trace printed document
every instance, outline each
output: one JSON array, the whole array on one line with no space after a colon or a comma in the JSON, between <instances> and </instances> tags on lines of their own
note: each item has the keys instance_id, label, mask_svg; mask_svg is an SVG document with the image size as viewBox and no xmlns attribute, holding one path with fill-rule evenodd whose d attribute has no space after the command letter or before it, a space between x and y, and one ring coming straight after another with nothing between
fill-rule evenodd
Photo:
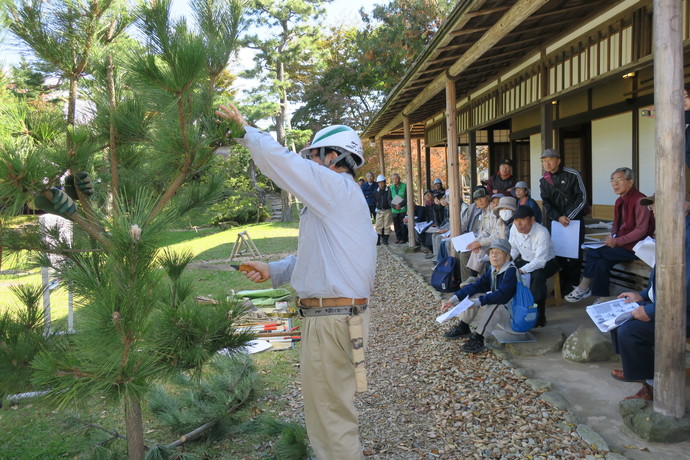
<instances>
[{"instance_id":1,"label":"printed document","mask_svg":"<svg viewBox=\"0 0 690 460\"><path fill-rule=\"evenodd\" d=\"M625 299L615 299L611 301L593 305L586 307L587 313L601 332L607 332L619 326L633 317L630 312L640 305L635 302L625 303Z\"/></svg>"},{"instance_id":2,"label":"printed document","mask_svg":"<svg viewBox=\"0 0 690 460\"><path fill-rule=\"evenodd\" d=\"M639 242L633 247L633 251L638 258L646 263L651 267L654 268L655 264L655 240L649 236Z\"/></svg>"},{"instance_id":3,"label":"printed document","mask_svg":"<svg viewBox=\"0 0 690 460\"><path fill-rule=\"evenodd\" d=\"M477 240L477 239L473 232L467 232L467 233L454 237L451 240L456 251L461 252L468 252L467 246L471 243Z\"/></svg>"},{"instance_id":4,"label":"printed document","mask_svg":"<svg viewBox=\"0 0 690 460\"><path fill-rule=\"evenodd\" d=\"M559 256L569 258L578 258L579 254L579 235L581 222L578 220L572 220L567 227L563 226L559 221L552 221L551 236L554 246L556 255Z\"/></svg>"},{"instance_id":5,"label":"printed document","mask_svg":"<svg viewBox=\"0 0 690 460\"><path fill-rule=\"evenodd\" d=\"M391 204L394 205L398 205L403 202L403 198L401 196L397 195L393 198L392 197Z\"/></svg>"},{"instance_id":6,"label":"printed document","mask_svg":"<svg viewBox=\"0 0 690 460\"><path fill-rule=\"evenodd\" d=\"M441 323L464 312L473 305L473 302L467 297L457 305L445 313L437 317L436 320L439 323Z\"/></svg>"},{"instance_id":7,"label":"printed document","mask_svg":"<svg viewBox=\"0 0 690 460\"><path fill-rule=\"evenodd\" d=\"M419 222L414 225L416 232L419 234L423 233L427 227L429 227L434 222L430 221L425 221L427 222Z\"/></svg>"}]
</instances>

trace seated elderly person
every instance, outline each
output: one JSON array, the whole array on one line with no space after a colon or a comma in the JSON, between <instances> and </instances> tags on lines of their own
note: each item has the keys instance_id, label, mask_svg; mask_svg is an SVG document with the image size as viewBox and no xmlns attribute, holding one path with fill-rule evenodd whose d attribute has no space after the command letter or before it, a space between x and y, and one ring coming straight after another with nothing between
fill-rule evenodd
<instances>
[{"instance_id":1,"label":"seated elderly person","mask_svg":"<svg viewBox=\"0 0 690 460\"><path fill-rule=\"evenodd\" d=\"M479 236L482 225L489 217L489 199L484 188L480 187L473 192L473 199L474 203L468 207L467 211L463 213L462 218L463 227L461 230L461 234L469 232L473 232L476 236ZM457 254L458 263L460 270L460 277L463 282L470 278L477 275L477 271L473 270L467 266L472 252L461 252Z\"/></svg>"},{"instance_id":2,"label":"seated elderly person","mask_svg":"<svg viewBox=\"0 0 690 460\"><path fill-rule=\"evenodd\" d=\"M448 238L450 234L450 210L449 210L447 198L444 192L435 192L434 199L438 206L434 221L434 233L431 233L432 249L432 254L427 255L428 258L433 258L435 253L440 262L440 253L439 249L443 241Z\"/></svg>"},{"instance_id":3,"label":"seated elderly person","mask_svg":"<svg viewBox=\"0 0 690 460\"><path fill-rule=\"evenodd\" d=\"M555 250L548 230L540 224L535 222L534 212L530 207L522 205L518 207L514 215L514 220L509 239L512 247L511 254L521 274L530 274L530 289L538 308L537 327L542 327L546 325L545 305L546 301L546 280L558 272L560 268L556 259Z\"/></svg>"},{"instance_id":4,"label":"seated elderly person","mask_svg":"<svg viewBox=\"0 0 690 460\"><path fill-rule=\"evenodd\" d=\"M633 292L624 292L617 298L624 298L626 303L635 302L641 304L632 311L633 318L611 331L612 340L616 353L620 354L623 369L614 369L611 373L612 377L618 380L643 383L643 387L636 394L623 399L638 399L653 400L653 393L655 330L655 319L656 305L654 301L655 277L654 270L649 279L649 285L647 289L639 293ZM686 280L686 337L690 337L690 215L688 215L688 202L686 202L686 214L685 218L686 228L685 242ZM655 199L654 195L640 199L641 204L652 207Z\"/></svg>"},{"instance_id":5,"label":"seated elderly person","mask_svg":"<svg viewBox=\"0 0 690 460\"><path fill-rule=\"evenodd\" d=\"M454 296L444 302L442 308L446 310L468 297L473 300L474 305L459 315L460 321L444 335L451 340L469 336L468 341L463 345L462 350L469 353L477 353L484 350L484 337L498 327L511 331L509 305L516 292L517 281L516 268L511 261L511 244L504 239L496 239L490 246L489 258L491 265L491 269L475 282L467 285L456 292ZM472 334L469 326L481 310L481 315L475 332ZM476 297L480 292L485 294Z\"/></svg>"},{"instance_id":6,"label":"seated elderly person","mask_svg":"<svg viewBox=\"0 0 690 460\"><path fill-rule=\"evenodd\" d=\"M512 192L517 200L517 206L526 205L533 209L535 216L535 222L542 224L542 214L541 209L539 205L531 196L531 192L526 182L522 181L518 181L515 185Z\"/></svg>"},{"instance_id":7,"label":"seated elderly person","mask_svg":"<svg viewBox=\"0 0 690 460\"><path fill-rule=\"evenodd\" d=\"M591 295L599 297L609 296L609 280L611 268L618 263L638 259L632 249L638 241L654 234L655 222L648 208L640 203L640 199L646 196L635 188L633 174L630 168L625 167L616 169L611 176L611 184L615 193L619 195L614 205L614 219L610 236L604 242L604 247L588 250L584 266L582 281L564 299L569 302L576 302Z\"/></svg>"},{"instance_id":8,"label":"seated elderly person","mask_svg":"<svg viewBox=\"0 0 690 460\"><path fill-rule=\"evenodd\" d=\"M498 202L490 208L493 212L489 212L482 216L476 241L470 243L467 247L470 251L461 254L470 254L460 259L462 264L463 259L467 258L466 264L469 269L480 274L484 272L484 264L488 250L492 242L497 239L507 239L508 236L507 231L506 221L500 217L498 212L499 208L504 211L504 216L512 222L512 216L515 209L515 198L511 197L501 197L500 200L503 200L503 207Z\"/></svg>"}]
</instances>

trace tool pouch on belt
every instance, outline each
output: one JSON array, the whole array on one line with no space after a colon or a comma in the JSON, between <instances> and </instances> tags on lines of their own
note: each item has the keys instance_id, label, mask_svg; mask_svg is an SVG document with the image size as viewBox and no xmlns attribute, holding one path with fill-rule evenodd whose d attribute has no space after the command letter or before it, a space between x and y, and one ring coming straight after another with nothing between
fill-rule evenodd
<instances>
[{"instance_id":1,"label":"tool pouch on belt","mask_svg":"<svg viewBox=\"0 0 690 460\"><path fill-rule=\"evenodd\" d=\"M355 372L356 392L361 393L367 391L367 382L364 351L363 322L361 315L356 315L347 317L352 349L352 355L355 368Z\"/></svg>"}]
</instances>

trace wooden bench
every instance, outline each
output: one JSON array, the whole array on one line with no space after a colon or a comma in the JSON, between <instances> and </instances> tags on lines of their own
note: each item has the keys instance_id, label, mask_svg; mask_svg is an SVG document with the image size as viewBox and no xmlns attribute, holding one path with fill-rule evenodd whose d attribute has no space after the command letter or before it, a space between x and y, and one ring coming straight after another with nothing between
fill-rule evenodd
<instances>
[{"instance_id":1,"label":"wooden bench","mask_svg":"<svg viewBox=\"0 0 690 460\"><path fill-rule=\"evenodd\" d=\"M610 281L612 285L620 287L625 291L641 291L647 288L652 269L645 263L640 260L633 260L620 263L615 265L610 272Z\"/></svg>"}]
</instances>

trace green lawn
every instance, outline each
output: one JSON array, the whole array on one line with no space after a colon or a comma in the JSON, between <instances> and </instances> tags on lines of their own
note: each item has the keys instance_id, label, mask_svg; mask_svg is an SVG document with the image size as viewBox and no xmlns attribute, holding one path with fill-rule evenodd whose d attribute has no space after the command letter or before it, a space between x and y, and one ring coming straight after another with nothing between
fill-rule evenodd
<instances>
[{"instance_id":1,"label":"green lawn","mask_svg":"<svg viewBox=\"0 0 690 460\"><path fill-rule=\"evenodd\" d=\"M111 432L124 433L123 419L120 407L110 406L100 399L85 401L80 405L57 410L46 406L38 399L23 401L13 408L6 403L0 410L0 459L32 459L73 458L109 436L105 431L83 427L88 424L99 425ZM238 233L246 229L266 261L296 250L298 223L264 223L221 231L213 229L170 231L166 239L167 247L176 250L190 250L194 255L194 262L228 259ZM259 370L260 382L256 390L256 401L240 414L249 420L263 414L279 418L286 405L279 396L288 388L293 387L298 379L298 348L291 350L261 353L253 356ZM182 450L199 458L220 459L267 458L270 439L257 435L237 435L212 442L198 442L185 445ZM207 269L188 269L187 274L195 280L198 293L202 295L218 295L229 290L258 289L269 287L270 283L255 284L248 281L238 272ZM14 301L8 285L19 283L40 283L40 269L30 269L25 255L21 255L12 261L3 262L3 270L27 270L19 274L0 276L0 311L11 307ZM146 445L172 442L178 436L160 425L144 407ZM67 292L60 288L51 292L52 318L61 325L66 324L67 306ZM121 456L125 453L124 441L116 441L115 445ZM75 315L75 327L79 328L79 311L77 305Z\"/></svg>"}]
</instances>

